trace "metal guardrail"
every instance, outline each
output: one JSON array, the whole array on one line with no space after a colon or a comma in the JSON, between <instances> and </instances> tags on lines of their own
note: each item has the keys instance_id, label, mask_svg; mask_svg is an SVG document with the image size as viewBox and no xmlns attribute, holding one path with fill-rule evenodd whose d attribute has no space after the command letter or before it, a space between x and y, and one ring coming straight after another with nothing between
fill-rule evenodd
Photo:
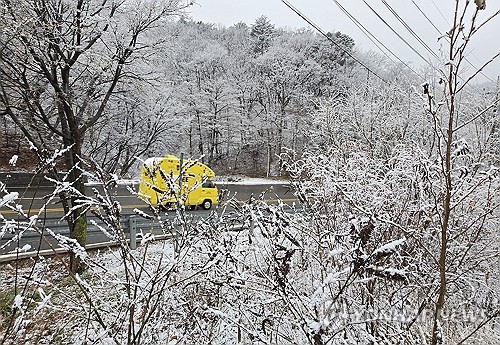
<instances>
[{"instance_id":1,"label":"metal guardrail","mask_svg":"<svg viewBox=\"0 0 500 345\"><path fill-rule=\"evenodd\" d=\"M155 240L166 240L174 238L175 231L175 227L171 229L171 233L167 234L163 233L154 234L154 231L165 230L157 222L132 215L126 218L120 220L121 226L125 234L128 234L127 242L131 250L135 250L137 248L138 230L143 229L153 232ZM0 263L40 256L46 256L69 253L67 249L59 247L53 249L49 249L32 251L20 251L4 254L0 254ZM43 220L43 227L51 229L55 234L69 235L69 230L66 222L55 219L47 218ZM90 243L85 246L85 250L91 250L116 246L120 245L122 241L106 241L102 242ZM89 217L89 220L93 220L98 227L89 222L88 228L87 232L100 232L98 226L106 226L102 221L98 221L93 217ZM237 231L243 229L243 225L233 223L227 227L227 231ZM23 239L30 238L39 238L40 234L33 232L29 232L23 235ZM2 239L8 240L13 238L14 234L5 234Z\"/></svg>"},{"instance_id":2,"label":"metal guardrail","mask_svg":"<svg viewBox=\"0 0 500 345\"><path fill-rule=\"evenodd\" d=\"M153 222L147 219L138 217L134 215L130 215L127 217L121 217L120 222L121 227L127 234L130 230L130 220L134 219L133 223L135 226L159 229L160 228L157 222ZM37 226L52 229L55 233L64 234L69 234L69 230L66 221L62 221L58 218L40 218L37 223ZM99 226L107 227L105 223L95 217L87 216L88 224L88 231L99 231L98 227L95 226L91 223L94 222ZM36 237L40 236L36 233L31 234L27 234L23 237ZM26 223L26 221L20 221L20 223ZM7 236L10 234L6 234Z\"/></svg>"},{"instance_id":3,"label":"metal guardrail","mask_svg":"<svg viewBox=\"0 0 500 345\"><path fill-rule=\"evenodd\" d=\"M125 234L129 234L128 242L131 248L136 250L137 244L137 227L143 227L152 230L157 230L161 229L158 223L145 219L138 219L134 216L120 219L121 227ZM58 247L53 249L49 249L32 251L20 251L4 254L0 254L0 263L5 262L39 256L40 255L44 256L67 253L68 249ZM54 233L69 236L69 231L67 223L56 218L40 219L38 226L51 229ZM88 250L110 247L119 245L120 241L105 241L103 242L89 243L84 247ZM87 231L90 233L100 233L99 226L107 227L104 222L97 220L92 216L87 219L94 221L97 226L89 222ZM34 231L30 231L23 234L22 239L33 239L40 238L40 234ZM16 234L11 234L7 233L0 239L8 241L12 239ZM165 239L170 235L156 234L155 239Z\"/></svg>"}]
</instances>

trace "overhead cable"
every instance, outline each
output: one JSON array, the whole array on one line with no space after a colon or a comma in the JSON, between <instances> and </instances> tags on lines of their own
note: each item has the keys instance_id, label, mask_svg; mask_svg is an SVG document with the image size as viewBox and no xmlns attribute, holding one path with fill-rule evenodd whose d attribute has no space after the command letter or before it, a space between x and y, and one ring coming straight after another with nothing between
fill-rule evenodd
<instances>
[{"instance_id":1,"label":"overhead cable","mask_svg":"<svg viewBox=\"0 0 500 345\"><path fill-rule=\"evenodd\" d=\"M449 44L451 42L447 36L448 35L443 35L441 31L432 21L426 14L418 5L414 0L412 0L412 1L415 6L419 11L425 18L434 28L438 33L439 33L440 37L444 37ZM471 65L475 70L479 70L478 69L468 58L464 56L465 61ZM496 82L495 81L481 71L480 73L487 79L492 82Z\"/></svg>"},{"instance_id":2,"label":"overhead cable","mask_svg":"<svg viewBox=\"0 0 500 345\"><path fill-rule=\"evenodd\" d=\"M394 29L369 5L366 1L367 0L362 0L378 18L401 40L414 52L423 60L427 63L427 64L432 66L432 64L425 58L411 45Z\"/></svg>"},{"instance_id":3,"label":"overhead cable","mask_svg":"<svg viewBox=\"0 0 500 345\"><path fill-rule=\"evenodd\" d=\"M382 2L396 18L417 41L430 53L439 61L439 57L420 37L398 14L387 2L386 0L382 0Z\"/></svg>"},{"instance_id":4,"label":"overhead cable","mask_svg":"<svg viewBox=\"0 0 500 345\"><path fill-rule=\"evenodd\" d=\"M368 37L373 44L387 57L393 62L394 62L380 46L381 46L393 56L401 63L407 68L417 75L421 76L415 71L405 62L389 48L374 35L361 23L348 11L336 0L333 0L335 3L358 28L362 31L364 35Z\"/></svg>"},{"instance_id":5,"label":"overhead cable","mask_svg":"<svg viewBox=\"0 0 500 345\"><path fill-rule=\"evenodd\" d=\"M310 25L322 35L330 41L336 46L368 71L385 83L389 84L387 81L372 70L365 64L358 59L346 49L334 40L324 32L321 28L292 5L286 0L281 0L284 4Z\"/></svg>"},{"instance_id":6,"label":"overhead cable","mask_svg":"<svg viewBox=\"0 0 500 345\"><path fill-rule=\"evenodd\" d=\"M431 0L434 6L438 12L447 24L448 26L452 26L451 25L448 20L443 14L439 8L434 1L435 0Z\"/></svg>"},{"instance_id":7,"label":"overhead cable","mask_svg":"<svg viewBox=\"0 0 500 345\"><path fill-rule=\"evenodd\" d=\"M412 0L413 3L420 12L427 20L435 29L440 35L441 33L441 31L439 29L422 10L414 0Z\"/></svg>"}]
</instances>

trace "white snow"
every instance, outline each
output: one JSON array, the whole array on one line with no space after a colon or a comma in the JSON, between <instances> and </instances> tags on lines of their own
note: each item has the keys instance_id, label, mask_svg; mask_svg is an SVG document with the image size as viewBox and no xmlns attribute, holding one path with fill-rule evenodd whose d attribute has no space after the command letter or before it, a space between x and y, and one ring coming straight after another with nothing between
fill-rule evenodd
<instances>
[{"instance_id":1,"label":"white snow","mask_svg":"<svg viewBox=\"0 0 500 345\"><path fill-rule=\"evenodd\" d=\"M31 245L27 244L26 244L21 248L20 247L19 252L27 252L32 248Z\"/></svg>"},{"instance_id":2,"label":"white snow","mask_svg":"<svg viewBox=\"0 0 500 345\"><path fill-rule=\"evenodd\" d=\"M19 155L13 155L9 161L9 164L13 166L15 166L19 157L17 156Z\"/></svg>"},{"instance_id":3,"label":"white snow","mask_svg":"<svg viewBox=\"0 0 500 345\"><path fill-rule=\"evenodd\" d=\"M385 254L392 253L395 251L396 247L400 245L405 242L405 239L403 238L401 239L395 240L388 243L380 247L374 251L372 255L375 256L379 254Z\"/></svg>"},{"instance_id":4,"label":"white snow","mask_svg":"<svg viewBox=\"0 0 500 345\"><path fill-rule=\"evenodd\" d=\"M137 208L135 208L134 207L133 212L140 217L144 218L145 219L152 219L152 216L141 210Z\"/></svg>"},{"instance_id":5,"label":"white snow","mask_svg":"<svg viewBox=\"0 0 500 345\"><path fill-rule=\"evenodd\" d=\"M154 241L155 239L155 238L154 234L148 233L144 233L141 240L141 246L143 246L148 242Z\"/></svg>"},{"instance_id":6,"label":"white snow","mask_svg":"<svg viewBox=\"0 0 500 345\"><path fill-rule=\"evenodd\" d=\"M340 248L336 248L338 249L334 249L329 252L329 256L330 258L341 254L344 253L344 250Z\"/></svg>"},{"instance_id":7,"label":"white snow","mask_svg":"<svg viewBox=\"0 0 500 345\"><path fill-rule=\"evenodd\" d=\"M151 167L155 167L153 166L158 165L159 161L163 158L159 157L150 157L152 158L148 158L143 162L144 166Z\"/></svg>"},{"instance_id":8,"label":"white snow","mask_svg":"<svg viewBox=\"0 0 500 345\"><path fill-rule=\"evenodd\" d=\"M86 280L82 279L80 275L77 273L76 272L75 277L76 279L83 288L90 293L94 293L92 292L94 291L92 287Z\"/></svg>"},{"instance_id":9,"label":"white snow","mask_svg":"<svg viewBox=\"0 0 500 345\"><path fill-rule=\"evenodd\" d=\"M13 303L13 307L19 309L21 309L22 304L23 300L23 296L21 294L17 294L14 299Z\"/></svg>"},{"instance_id":10,"label":"white snow","mask_svg":"<svg viewBox=\"0 0 500 345\"><path fill-rule=\"evenodd\" d=\"M29 146L30 146L30 150L34 152L38 151L37 147L34 145L34 143L28 140Z\"/></svg>"},{"instance_id":11,"label":"white snow","mask_svg":"<svg viewBox=\"0 0 500 345\"><path fill-rule=\"evenodd\" d=\"M118 181L117 179L117 184L120 185L125 185L123 186L131 185L135 185L139 184L140 181L137 179L119 179Z\"/></svg>"},{"instance_id":12,"label":"white snow","mask_svg":"<svg viewBox=\"0 0 500 345\"><path fill-rule=\"evenodd\" d=\"M50 303L50 299L52 296L52 294L46 295L44 291L40 286L37 290L37 291L39 295L42 300L41 302L37 302L37 306L36 310L37 312L43 309Z\"/></svg>"},{"instance_id":13,"label":"white snow","mask_svg":"<svg viewBox=\"0 0 500 345\"><path fill-rule=\"evenodd\" d=\"M256 178L241 176L218 176L213 179L217 184L222 185L228 184L235 185L257 185L278 184L288 184L288 180L284 179L260 178Z\"/></svg>"},{"instance_id":14,"label":"white snow","mask_svg":"<svg viewBox=\"0 0 500 345\"><path fill-rule=\"evenodd\" d=\"M115 179L116 184L122 186L134 186L139 184L140 180L138 179ZM103 183L99 181L97 181L89 180L89 181L85 183L85 186L91 187L94 186L99 186L103 185Z\"/></svg>"},{"instance_id":15,"label":"white snow","mask_svg":"<svg viewBox=\"0 0 500 345\"><path fill-rule=\"evenodd\" d=\"M11 192L5 195L4 195L0 201L0 207L1 207L19 198L19 193L17 192Z\"/></svg>"}]
</instances>

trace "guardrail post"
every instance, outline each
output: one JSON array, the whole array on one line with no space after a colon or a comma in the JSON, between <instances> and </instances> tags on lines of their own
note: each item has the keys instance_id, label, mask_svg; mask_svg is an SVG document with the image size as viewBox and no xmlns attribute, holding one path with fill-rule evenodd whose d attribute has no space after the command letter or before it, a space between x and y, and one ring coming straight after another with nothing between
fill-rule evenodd
<instances>
[{"instance_id":1,"label":"guardrail post","mask_svg":"<svg viewBox=\"0 0 500 345\"><path fill-rule=\"evenodd\" d=\"M252 237L254 235L255 221L255 216L253 215L251 215L250 226L249 233Z\"/></svg>"},{"instance_id":2,"label":"guardrail post","mask_svg":"<svg viewBox=\"0 0 500 345\"><path fill-rule=\"evenodd\" d=\"M251 244L253 240L254 234L255 222L255 218L254 214L250 214L250 217L249 224L246 222L243 223L242 228L243 229L244 229L246 224L248 224L248 231L249 229L248 236L248 242Z\"/></svg>"},{"instance_id":3,"label":"guardrail post","mask_svg":"<svg viewBox=\"0 0 500 345\"><path fill-rule=\"evenodd\" d=\"M130 216L128 220L129 224L130 240L129 246L131 250L135 250L137 248L136 223L136 219L133 215L131 216Z\"/></svg>"},{"instance_id":4,"label":"guardrail post","mask_svg":"<svg viewBox=\"0 0 500 345\"><path fill-rule=\"evenodd\" d=\"M179 233L181 232L182 228L181 224L181 220L179 219L180 215L178 213L177 215L173 222L174 236L174 253L177 254L179 253Z\"/></svg>"}]
</instances>

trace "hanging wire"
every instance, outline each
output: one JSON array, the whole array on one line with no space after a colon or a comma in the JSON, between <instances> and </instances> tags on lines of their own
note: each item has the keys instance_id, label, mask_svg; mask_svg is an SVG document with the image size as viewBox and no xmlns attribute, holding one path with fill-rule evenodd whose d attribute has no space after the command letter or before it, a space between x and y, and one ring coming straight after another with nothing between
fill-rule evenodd
<instances>
[{"instance_id":1,"label":"hanging wire","mask_svg":"<svg viewBox=\"0 0 500 345\"><path fill-rule=\"evenodd\" d=\"M286 0L281 0L284 4L310 25L322 35L326 38L345 53L355 61L382 81L387 84L389 84L387 81L372 70L365 64L358 59L352 54L342 46L325 33L321 28L292 5Z\"/></svg>"},{"instance_id":2,"label":"hanging wire","mask_svg":"<svg viewBox=\"0 0 500 345\"><path fill-rule=\"evenodd\" d=\"M414 0L412 0L412 2L419 11L425 18L434 28L438 33L441 39L441 37L445 38L448 43L450 43L450 42L449 38L445 35L443 35L441 31L426 14L418 5ZM470 66L474 68L475 70L479 70L478 69L467 57L464 57L465 61L470 64ZM483 76L491 82L496 82L492 79L487 75L482 72L480 72L482 76Z\"/></svg>"},{"instance_id":3,"label":"hanging wire","mask_svg":"<svg viewBox=\"0 0 500 345\"><path fill-rule=\"evenodd\" d=\"M362 0L376 16L403 42L424 61L429 65L432 66L432 64L425 58L410 44L389 24L388 24L386 20L379 15L378 12L373 9L366 1L367 0Z\"/></svg>"},{"instance_id":4,"label":"hanging wire","mask_svg":"<svg viewBox=\"0 0 500 345\"><path fill-rule=\"evenodd\" d=\"M387 51L401 63L415 74L420 77L422 77L389 48L374 35L361 23L347 10L336 0L332 0L360 30L364 35L368 37L373 44L387 57L393 62L396 62L385 52ZM380 47L381 46L386 49L384 50Z\"/></svg>"},{"instance_id":5,"label":"hanging wire","mask_svg":"<svg viewBox=\"0 0 500 345\"><path fill-rule=\"evenodd\" d=\"M407 24L405 20L402 19L392 7L388 4L386 0L382 0L382 2L396 18L419 43L432 55L438 60L439 60L439 56L426 44L424 40L422 40L418 34Z\"/></svg>"}]
</instances>

